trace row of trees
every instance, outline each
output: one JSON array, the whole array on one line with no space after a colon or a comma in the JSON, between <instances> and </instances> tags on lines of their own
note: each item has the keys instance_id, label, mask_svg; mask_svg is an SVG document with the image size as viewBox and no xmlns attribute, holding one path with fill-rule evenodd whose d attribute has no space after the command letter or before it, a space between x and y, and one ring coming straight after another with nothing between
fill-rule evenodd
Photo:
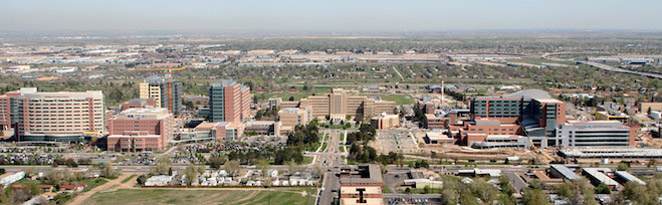
<instances>
[{"instance_id":1,"label":"row of trees","mask_svg":"<svg viewBox=\"0 0 662 205\"><path fill-rule=\"evenodd\" d=\"M459 178L452 176L444 176L443 181L444 186L441 191L441 195L442 203L449 205L461 204L465 205L492 204L515 204L515 200L507 193L512 192L509 185L504 185L509 188L500 190L496 187L488 183L482 178L475 178L472 183L462 183ZM503 180L506 184L507 179Z\"/></svg>"}]
</instances>

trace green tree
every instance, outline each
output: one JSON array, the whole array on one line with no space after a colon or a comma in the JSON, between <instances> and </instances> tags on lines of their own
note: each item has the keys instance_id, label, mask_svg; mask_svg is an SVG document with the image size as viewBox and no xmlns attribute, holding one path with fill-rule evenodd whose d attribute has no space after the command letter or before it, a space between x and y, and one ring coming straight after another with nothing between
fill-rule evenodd
<instances>
[{"instance_id":1,"label":"green tree","mask_svg":"<svg viewBox=\"0 0 662 205\"><path fill-rule=\"evenodd\" d=\"M611 187L610 187L607 185L603 183L601 183L596 187L595 188L595 193L598 194L610 194L611 192Z\"/></svg>"},{"instance_id":2,"label":"green tree","mask_svg":"<svg viewBox=\"0 0 662 205\"><path fill-rule=\"evenodd\" d=\"M533 189L529 188L524 191L522 198L522 202L527 205L550 205L547 195L546 195L539 189Z\"/></svg>"},{"instance_id":3,"label":"green tree","mask_svg":"<svg viewBox=\"0 0 662 205\"><path fill-rule=\"evenodd\" d=\"M617 167L617 170L622 171L628 171L630 167L629 164L622 162L620 162Z\"/></svg>"},{"instance_id":4,"label":"green tree","mask_svg":"<svg viewBox=\"0 0 662 205\"><path fill-rule=\"evenodd\" d=\"M218 156L213 156L209 158L208 163L209 164L211 169L218 169L220 168L222 164L224 164L226 160L222 157Z\"/></svg>"}]
</instances>

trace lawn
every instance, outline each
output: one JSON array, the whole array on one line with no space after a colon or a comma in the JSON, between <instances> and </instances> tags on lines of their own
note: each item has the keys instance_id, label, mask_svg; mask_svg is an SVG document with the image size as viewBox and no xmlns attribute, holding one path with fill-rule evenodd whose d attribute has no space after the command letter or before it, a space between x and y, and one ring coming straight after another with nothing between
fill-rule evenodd
<instances>
[{"instance_id":1,"label":"lawn","mask_svg":"<svg viewBox=\"0 0 662 205\"><path fill-rule=\"evenodd\" d=\"M414 189L410 189L410 193L415 194L439 194L441 193L441 189L439 188L430 188L428 193L425 193L423 188L418 188Z\"/></svg>"},{"instance_id":2,"label":"lawn","mask_svg":"<svg viewBox=\"0 0 662 205\"><path fill-rule=\"evenodd\" d=\"M302 164L308 164L312 163L314 157L312 156L304 156Z\"/></svg>"},{"instance_id":3,"label":"lawn","mask_svg":"<svg viewBox=\"0 0 662 205\"><path fill-rule=\"evenodd\" d=\"M176 189L122 189L110 192L96 193L90 198L82 204L112 205L119 204L127 205L134 204L314 204L315 200L316 192L315 188L282 188L284 189L258 190L198 190ZM301 195L305 190L306 196Z\"/></svg>"},{"instance_id":4,"label":"lawn","mask_svg":"<svg viewBox=\"0 0 662 205\"><path fill-rule=\"evenodd\" d=\"M325 150L328 144L328 142L323 144L321 149L319 150L322 152Z\"/></svg>"},{"instance_id":5,"label":"lawn","mask_svg":"<svg viewBox=\"0 0 662 205\"><path fill-rule=\"evenodd\" d=\"M339 146L339 148L340 152L344 152L345 150L345 146Z\"/></svg>"},{"instance_id":6,"label":"lawn","mask_svg":"<svg viewBox=\"0 0 662 205\"><path fill-rule=\"evenodd\" d=\"M386 185L383 185L382 189L383 187L383 192L386 194L391 194L392 192Z\"/></svg>"},{"instance_id":7,"label":"lawn","mask_svg":"<svg viewBox=\"0 0 662 205\"><path fill-rule=\"evenodd\" d=\"M125 183L134 178L136 175L130 175L130 176L126 178L124 180L123 179L121 183Z\"/></svg>"},{"instance_id":8,"label":"lawn","mask_svg":"<svg viewBox=\"0 0 662 205\"><path fill-rule=\"evenodd\" d=\"M84 179L77 182L80 183L84 183L88 185L88 186L85 190L85 191L89 191L90 190L107 182L107 180L102 178L98 178L94 179L90 178L91 179Z\"/></svg>"}]
</instances>

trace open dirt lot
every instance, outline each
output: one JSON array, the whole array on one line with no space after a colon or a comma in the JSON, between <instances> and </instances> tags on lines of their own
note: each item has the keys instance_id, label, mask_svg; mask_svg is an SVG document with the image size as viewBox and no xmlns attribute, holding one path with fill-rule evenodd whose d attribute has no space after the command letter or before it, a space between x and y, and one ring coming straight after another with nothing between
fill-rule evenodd
<instances>
[{"instance_id":1,"label":"open dirt lot","mask_svg":"<svg viewBox=\"0 0 662 205\"><path fill-rule=\"evenodd\" d=\"M378 130L376 140L371 141L368 146L375 148L378 153L382 153L386 154L390 152L403 153L418 153L419 151L415 142L412 138L408 137L409 131L405 130Z\"/></svg>"}]
</instances>

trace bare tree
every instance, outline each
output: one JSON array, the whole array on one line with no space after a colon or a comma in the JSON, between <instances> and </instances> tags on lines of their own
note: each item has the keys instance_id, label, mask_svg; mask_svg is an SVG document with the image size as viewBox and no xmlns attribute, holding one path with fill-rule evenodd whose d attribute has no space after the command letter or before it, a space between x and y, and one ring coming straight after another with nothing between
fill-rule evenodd
<instances>
[{"instance_id":1,"label":"bare tree","mask_svg":"<svg viewBox=\"0 0 662 205\"><path fill-rule=\"evenodd\" d=\"M104 163L102 167L101 173L104 177L109 178L107 177L112 177L115 173L114 166L113 168L112 163L108 162L106 163Z\"/></svg>"},{"instance_id":2,"label":"bare tree","mask_svg":"<svg viewBox=\"0 0 662 205\"><path fill-rule=\"evenodd\" d=\"M169 157L163 156L162 156L157 159L156 172L158 174L162 175L166 175L168 174L172 167L172 162Z\"/></svg>"},{"instance_id":3,"label":"bare tree","mask_svg":"<svg viewBox=\"0 0 662 205\"><path fill-rule=\"evenodd\" d=\"M235 160L230 160L232 161L227 161L223 166L227 173L228 172L231 176L235 176L239 170L240 169L240 165L239 161Z\"/></svg>"}]
</instances>

